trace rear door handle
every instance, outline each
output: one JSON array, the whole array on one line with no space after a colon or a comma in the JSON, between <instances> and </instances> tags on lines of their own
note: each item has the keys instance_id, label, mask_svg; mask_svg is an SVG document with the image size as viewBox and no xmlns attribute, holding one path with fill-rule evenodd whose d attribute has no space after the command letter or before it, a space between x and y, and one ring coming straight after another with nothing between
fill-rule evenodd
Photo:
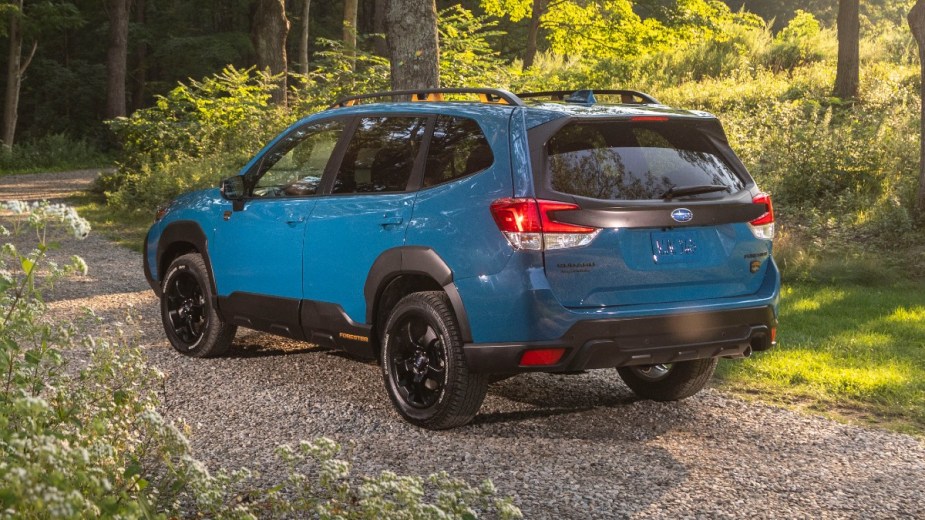
<instances>
[{"instance_id":1,"label":"rear door handle","mask_svg":"<svg viewBox=\"0 0 925 520\"><path fill-rule=\"evenodd\" d=\"M290 216L286 218L286 223L291 226L295 226L305 221L305 217L303 216Z\"/></svg>"}]
</instances>

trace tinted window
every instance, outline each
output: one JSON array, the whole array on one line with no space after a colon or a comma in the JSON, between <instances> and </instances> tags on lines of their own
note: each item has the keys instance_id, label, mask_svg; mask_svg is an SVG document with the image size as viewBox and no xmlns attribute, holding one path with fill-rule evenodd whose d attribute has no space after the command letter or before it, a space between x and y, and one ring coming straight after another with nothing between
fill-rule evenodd
<instances>
[{"instance_id":1,"label":"tinted window","mask_svg":"<svg viewBox=\"0 0 925 520\"><path fill-rule=\"evenodd\" d=\"M437 116L433 136L428 153L423 186L431 186L450 181L485 169L492 165L494 160L491 149L480 127L474 120L447 116Z\"/></svg>"},{"instance_id":2,"label":"tinted window","mask_svg":"<svg viewBox=\"0 0 925 520\"><path fill-rule=\"evenodd\" d=\"M266 155L258 172L259 176L251 193L256 197L279 197L315 195L319 187L323 172L344 129L344 124L338 120L301 127L289 134Z\"/></svg>"},{"instance_id":3,"label":"tinted window","mask_svg":"<svg viewBox=\"0 0 925 520\"><path fill-rule=\"evenodd\" d=\"M333 188L333 193L397 192L405 191L410 178L426 125L427 118L399 117L382 117L380 118L362 118L347 149Z\"/></svg>"},{"instance_id":4,"label":"tinted window","mask_svg":"<svg viewBox=\"0 0 925 520\"><path fill-rule=\"evenodd\" d=\"M566 126L550 139L547 145L546 178L552 189L560 192L598 199L619 200L661 199L670 188L710 185L725 186L730 193L744 189L744 183L717 153L712 144L695 128L682 122L652 122L648 123L574 123Z\"/></svg>"}]
</instances>

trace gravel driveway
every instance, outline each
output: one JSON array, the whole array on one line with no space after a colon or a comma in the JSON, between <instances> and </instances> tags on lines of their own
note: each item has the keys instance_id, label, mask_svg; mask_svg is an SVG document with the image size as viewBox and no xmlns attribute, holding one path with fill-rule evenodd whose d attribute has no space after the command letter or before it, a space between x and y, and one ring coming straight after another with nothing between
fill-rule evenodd
<instances>
[{"instance_id":1,"label":"gravel driveway","mask_svg":"<svg viewBox=\"0 0 925 520\"><path fill-rule=\"evenodd\" d=\"M169 375L165 415L186 420L192 427L192 441L198 456L209 464L257 469L267 481L277 479L284 473L272 454L276 445L324 435L354 446L353 454L356 471L373 472L388 469L404 474L424 474L444 470L473 482L490 477L502 493L513 497L527 518L747 518L868 518L925 517L925 444L913 437L847 425L766 405L747 402L711 389L683 402L666 404L636 400L611 369L573 376L523 375L492 385L478 418L469 426L446 432L423 431L405 423L390 408L377 365L354 362L333 351L242 329L229 356L210 360L189 359L173 352L162 333L156 300L143 279L141 256L116 246L94 234L82 243L69 242L65 254L81 254L91 267L89 276L62 283L51 297L53 310L66 319L87 306L108 320L119 320L129 305L140 313L144 347L152 364ZM0 199L53 197L84 186L93 173L0 177Z\"/></svg>"}]
</instances>

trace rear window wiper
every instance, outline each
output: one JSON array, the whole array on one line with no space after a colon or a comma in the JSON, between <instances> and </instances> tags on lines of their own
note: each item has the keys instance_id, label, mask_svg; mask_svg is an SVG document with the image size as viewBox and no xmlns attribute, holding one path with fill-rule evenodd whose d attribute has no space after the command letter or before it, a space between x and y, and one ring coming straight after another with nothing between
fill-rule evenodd
<instances>
[{"instance_id":1,"label":"rear window wiper","mask_svg":"<svg viewBox=\"0 0 925 520\"><path fill-rule=\"evenodd\" d=\"M711 193L721 191L728 191L730 187L718 185L694 185L696 186L676 187L671 187L660 196L665 200L670 200L675 197Z\"/></svg>"}]
</instances>

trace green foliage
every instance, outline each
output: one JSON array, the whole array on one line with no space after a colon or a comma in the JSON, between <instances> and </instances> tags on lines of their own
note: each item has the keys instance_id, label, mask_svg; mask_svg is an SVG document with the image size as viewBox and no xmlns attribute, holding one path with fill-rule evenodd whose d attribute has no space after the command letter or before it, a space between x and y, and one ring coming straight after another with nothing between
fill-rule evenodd
<instances>
[{"instance_id":1,"label":"green foliage","mask_svg":"<svg viewBox=\"0 0 925 520\"><path fill-rule=\"evenodd\" d=\"M111 160L93 146L82 140L74 140L63 134L49 134L47 136L16 145L10 150L0 150L0 175L16 173L22 173L56 171L93 167L107 164Z\"/></svg>"},{"instance_id":2,"label":"green foliage","mask_svg":"<svg viewBox=\"0 0 925 520\"><path fill-rule=\"evenodd\" d=\"M109 194L110 202L121 208L149 209L183 192L216 184L222 178L233 174L266 142L289 122L288 113L270 105L270 93L275 86L271 76L249 69L243 70L227 67L223 72L200 81L190 80L189 85L180 84L166 96L158 98L155 106L137 111L129 117L116 119L109 124L123 146L122 160L117 174L102 179L102 189Z\"/></svg>"},{"instance_id":3,"label":"green foliage","mask_svg":"<svg viewBox=\"0 0 925 520\"><path fill-rule=\"evenodd\" d=\"M144 353L134 345L137 319L129 313L117 328L95 337L84 333L79 323L60 324L47 316L41 293L64 276L87 273L87 264L76 256L62 268L47 259L48 251L67 234L84 239L90 227L72 208L59 204L11 202L0 203L0 211L12 230L0 225L0 236L11 236L22 245L27 234L36 237L30 251L22 254L10 241L0 248L0 508L5 516L20 518L159 518L195 517L252 519L306 517L357 519L392 518L476 518L482 514L504 519L523 517L509 499L498 498L490 480L476 487L442 473L424 479L385 472L377 476L351 476L350 463L337 457L341 448L330 438L301 443L298 448L282 447L277 452L290 471L287 480L265 489L253 484L249 470L212 472L194 457L181 428L163 418L157 410L164 375L146 365Z\"/></svg>"},{"instance_id":4,"label":"green foliage","mask_svg":"<svg viewBox=\"0 0 925 520\"><path fill-rule=\"evenodd\" d=\"M316 54L316 58L312 63L314 69L305 77L296 74L292 74L294 85L290 93L291 111L300 117L328 107L338 99L359 93L389 90L390 82L390 68L388 59L360 50L347 50L342 40L317 39L318 43L323 49Z\"/></svg>"},{"instance_id":5,"label":"green foliage","mask_svg":"<svg viewBox=\"0 0 925 520\"><path fill-rule=\"evenodd\" d=\"M499 54L489 45L488 39L500 37L503 33L496 30L497 22L489 20L487 16L478 16L458 5L439 11L440 69L441 86L449 88L456 87L477 87L487 85L506 85L509 81L510 71L503 67L499 67Z\"/></svg>"},{"instance_id":6,"label":"green foliage","mask_svg":"<svg viewBox=\"0 0 925 520\"><path fill-rule=\"evenodd\" d=\"M834 54L834 48L825 42L831 42L831 34L823 32L819 23L812 14L798 9L795 16L774 38L763 59L764 64L773 70L783 70L792 71L795 67L809 63L820 61L828 55Z\"/></svg>"}]
</instances>

